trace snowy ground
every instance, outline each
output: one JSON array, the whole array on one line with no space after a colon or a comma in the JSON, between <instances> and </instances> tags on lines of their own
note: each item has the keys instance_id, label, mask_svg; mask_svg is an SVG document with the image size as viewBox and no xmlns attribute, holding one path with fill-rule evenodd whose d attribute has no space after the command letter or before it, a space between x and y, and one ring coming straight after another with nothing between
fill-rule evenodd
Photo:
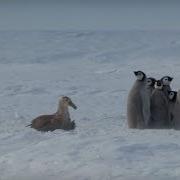
<instances>
[{"instance_id":1,"label":"snowy ground","mask_svg":"<svg viewBox=\"0 0 180 180\"><path fill-rule=\"evenodd\" d=\"M180 31L153 31L87 32L26 32L0 31L0 38L0 151L0 180L30 180L35 179L50 180L128 180L179 179L180 175L180 132L173 130L128 130L126 122L126 104L127 94L134 80L133 70L143 70L149 75L159 78L164 75L170 75L174 77L173 86L176 91L180 85ZM62 130L45 133L38 132L25 126L35 117L41 114L48 114L56 111L58 98L63 95L70 96L78 107L76 111L70 109L72 119L76 121L77 127L74 131L66 132Z\"/></svg>"}]
</instances>

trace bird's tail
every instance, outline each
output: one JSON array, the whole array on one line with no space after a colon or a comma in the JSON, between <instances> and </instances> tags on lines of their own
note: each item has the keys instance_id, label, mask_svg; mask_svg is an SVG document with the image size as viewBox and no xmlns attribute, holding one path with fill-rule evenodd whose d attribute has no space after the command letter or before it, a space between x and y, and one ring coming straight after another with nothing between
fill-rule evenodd
<instances>
[{"instance_id":1,"label":"bird's tail","mask_svg":"<svg viewBox=\"0 0 180 180\"><path fill-rule=\"evenodd\" d=\"M28 124L30 125L26 125L25 127L29 127L33 124Z\"/></svg>"}]
</instances>

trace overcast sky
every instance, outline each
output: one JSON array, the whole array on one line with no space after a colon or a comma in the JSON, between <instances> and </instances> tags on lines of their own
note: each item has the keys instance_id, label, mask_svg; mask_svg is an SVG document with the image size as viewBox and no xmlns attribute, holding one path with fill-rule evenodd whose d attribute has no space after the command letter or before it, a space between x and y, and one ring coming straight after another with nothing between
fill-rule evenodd
<instances>
[{"instance_id":1,"label":"overcast sky","mask_svg":"<svg viewBox=\"0 0 180 180\"><path fill-rule=\"evenodd\" d=\"M0 30L74 30L82 29L91 30L108 30L131 29L180 29L180 2L177 0L108 0L64 0L0 0Z\"/></svg>"}]
</instances>

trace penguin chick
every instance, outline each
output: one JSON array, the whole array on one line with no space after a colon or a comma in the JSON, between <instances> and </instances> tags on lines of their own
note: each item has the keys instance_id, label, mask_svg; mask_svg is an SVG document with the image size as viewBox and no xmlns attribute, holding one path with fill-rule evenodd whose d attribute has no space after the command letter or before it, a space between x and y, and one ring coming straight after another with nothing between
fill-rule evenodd
<instances>
[{"instance_id":1,"label":"penguin chick","mask_svg":"<svg viewBox=\"0 0 180 180\"><path fill-rule=\"evenodd\" d=\"M147 127L148 129L148 125L150 122L151 114L150 110L150 106L151 96L154 89L154 87L156 80L155 78L150 77L146 79L146 82L144 92L142 96L143 102L143 116L146 129Z\"/></svg>"},{"instance_id":2,"label":"penguin chick","mask_svg":"<svg viewBox=\"0 0 180 180\"><path fill-rule=\"evenodd\" d=\"M168 98L168 91L169 91L173 90L171 89L170 85L173 79L174 78L169 76L165 76L161 78L161 81L163 85L163 91Z\"/></svg>"},{"instance_id":3,"label":"penguin chick","mask_svg":"<svg viewBox=\"0 0 180 180\"><path fill-rule=\"evenodd\" d=\"M172 128L175 127L174 118L174 109L177 98L177 91L168 91L168 97L169 107L170 119L170 123L172 124L170 124Z\"/></svg>"},{"instance_id":4,"label":"penguin chick","mask_svg":"<svg viewBox=\"0 0 180 180\"><path fill-rule=\"evenodd\" d=\"M163 91L163 84L161 80L157 80L155 84L155 88L152 93L151 100L150 108L151 114L151 121L149 127L152 128L162 129L163 128L168 128L169 126L169 119L170 121L169 114L168 99Z\"/></svg>"},{"instance_id":5,"label":"penguin chick","mask_svg":"<svg viewBox=\"0 0 180 180\"><path fill-rule=\"evenodd\" d=\"M135 71L134 73L136 77L136 80L128 95L127 106L127 115L128 127L131 128L144 128L144 122L142 109L143 103L142 94L143 94L146 82L146 75L144 72L140 71Z\"/></svg>"},{"instance_id":6,"label":"penguin chick","mask_svg":"<svg viewBox=\"0 0 180 180\"><path fill-rule=\"evenodd\" d=\"M179 89L176 96L175 104L174 105L173 112L172 115L173 113L173 118L174 128L176 129L180 129L180 91Z\"/></svg>"}]
</instances>

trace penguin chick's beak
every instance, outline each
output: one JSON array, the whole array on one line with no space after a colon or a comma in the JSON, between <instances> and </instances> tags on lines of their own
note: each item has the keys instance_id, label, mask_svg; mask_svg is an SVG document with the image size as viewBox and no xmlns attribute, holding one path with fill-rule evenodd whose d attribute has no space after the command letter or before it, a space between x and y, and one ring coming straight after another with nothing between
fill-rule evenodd
<instances>
[{"instance_id":1,"label":"penguin chick's beak","mask_svg":"<svg viewBox=\"0 0 180 180\"><path fill-rule=\"evenodd\" d=\"M77 108L77 106L72 102L70 102L69 105L76 110Z\"/></svg>"},{"instance_id":2,"label":"penguin chick's beak","mask_svg":"<svg viewBox=\"0 0 180 180\"><path fill-rule=\"evenodd\" d=\"M169 78L170 83L173 79L173 77L169 77Z\"/></svg>"},{"instance_id":3,"label":"penguin chick's beak","mask_svg":"<svg viewBox=\"0 0 180 180\"><path fill-rule=\"evenodd\" d=\"M137 77L138 73L137 70L136 72L135 70L134 73Z\"/></svg>"}]
</instances>

